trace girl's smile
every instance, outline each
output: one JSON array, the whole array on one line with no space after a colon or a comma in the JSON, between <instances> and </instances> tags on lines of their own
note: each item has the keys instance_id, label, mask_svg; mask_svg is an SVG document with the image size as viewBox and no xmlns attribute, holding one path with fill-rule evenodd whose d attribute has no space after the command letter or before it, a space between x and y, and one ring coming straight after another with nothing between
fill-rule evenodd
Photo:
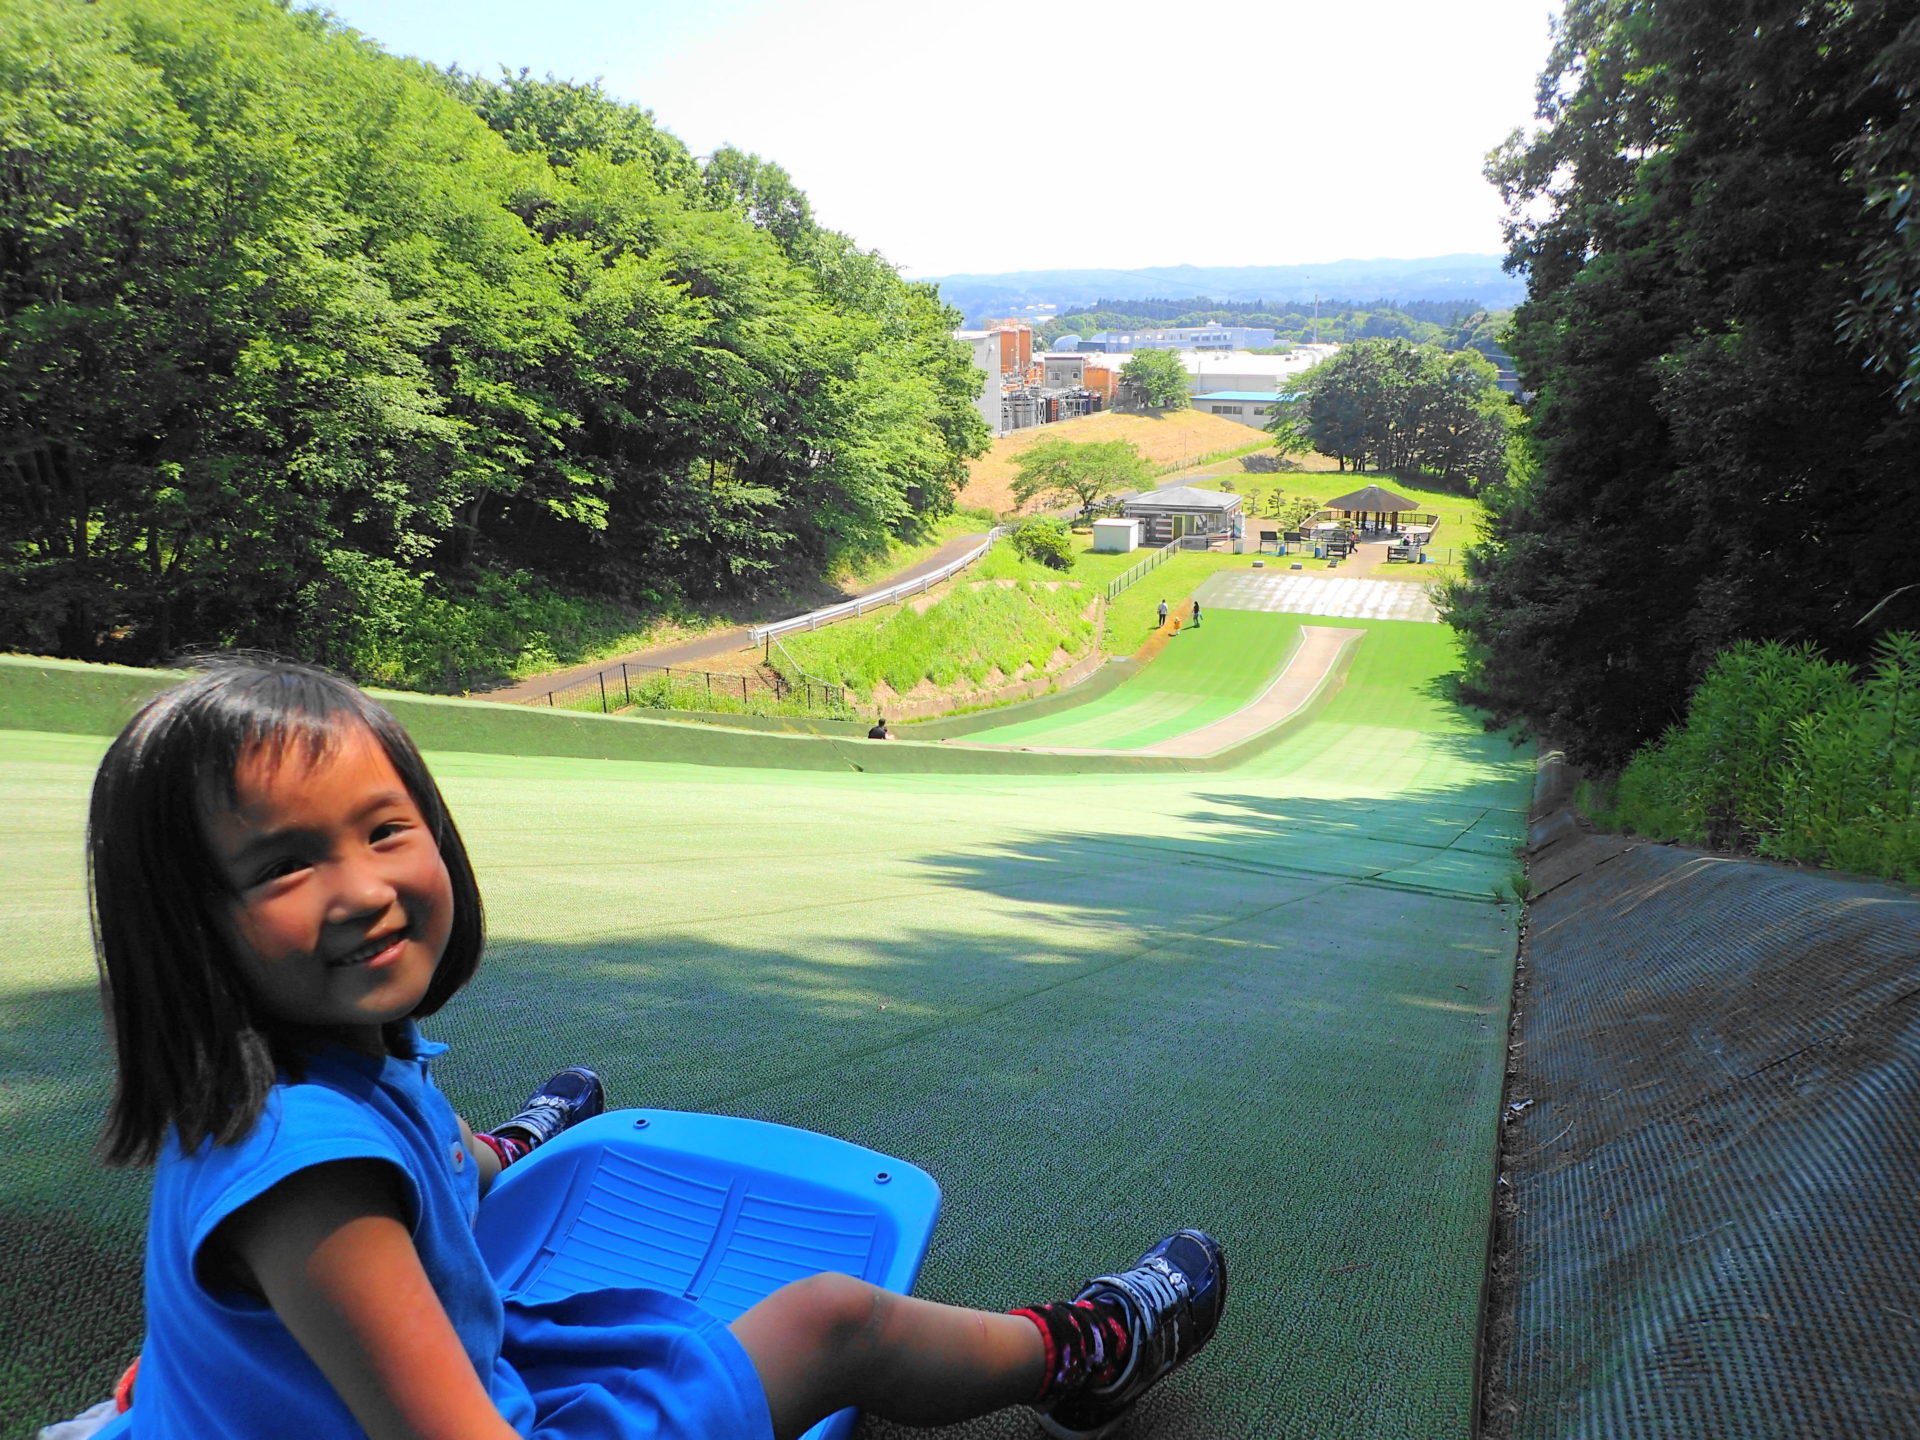
<instances>
[{"instance_id":1,"label":"girl's smile","mask_svg":"<svg viewBox=\"0 0 1920 1440\"><path fill-rule=\"evenodd\" d=\"M210 806L204 823L217 861L231 888L228 916L238 968L255 1004L280 1021L329 1032L348 1046L376 1055L384 1052L380 1026L410 1014L425 995L450 933L453 911L452 884L431 828L376 738L357 728L315 760L294 745L248 751L236 769L236 803Z\"/></svg>"}]
</instances>

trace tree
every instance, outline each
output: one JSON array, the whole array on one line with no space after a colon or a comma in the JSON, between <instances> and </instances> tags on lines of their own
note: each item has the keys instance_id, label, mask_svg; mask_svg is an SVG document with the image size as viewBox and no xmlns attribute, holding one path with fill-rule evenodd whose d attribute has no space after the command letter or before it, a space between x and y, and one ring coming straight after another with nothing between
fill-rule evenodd
<instances>
[{"instance_id":1,"label":"tree","mask_svg":"<svg viewBox=\"0 0 1920 1440\"><path fill-rule=\"evenodd\" d=\"M1131 441L1077 442L1052 437L1033 445L1016 457L1012 492L1017 504L1023 507L1037 498L1077 501L1082 514L1090 512L1098 500L1147 483L1153 473L1149 464Z\"/></svg>"},{"instance_id":2,"label":"tree","mask_svg":"<svg viewBox=\"0 0 1920 1440\"><path fill-rule=\"evenodd\" d=\"M191 644L252 644L325 660L391 682L427 673L388 664L417 635L441 650L432 683L459 686L491 674L524 643L520 602L553 581L581 606L745 592L881 547L946 509L987 432L973 408L977 379L937 293L815 222L779 167L727 150L711 176L646 112L566 81L451 76L387 55L324 15L269 0L13 0L0 12L0 517L0 647L144 662Z\"/></svg>"},{"instance_id":3,"label":"tree","mask_svg":"<svg viewBox=\"0 0 1920 1440\"><path fill-rule=\"evenodd\" d=\"M1611 0L1569 0L1541 88L1540 128L1497 151L1488 169L1510 207L1511 265L1526 268L1529 290L1509 335L1532 404L1525 461L1491 496L1489 529L1449 607L1467 648L1466 692L1502 717L1522 719L1557 739L1578 762L1610 767L1681 718L1690 688L1737 638L1816 643L1839 660L1864 661L1881 629L1914 624L1920 592L1908 592L1865 627L1857 623L1912 576L1909 536L1920 528L1911 457L1920 450L1920 407L1900 408L1898 392L1914 342L1910 227L1902 230L1897 176L1911 170L1913 51L1912 5L1904 0L1757 0L1734 8L1703 0L1626 7Z\"/></svg>"},{"instance_id":4,"label":"tree","mask_svg":"<svg viewBox=\"0 0 1920 1440\"><path fill-rule=\"evenodd\" d=\"M1477 488L1501 479L1513 408L1499 390L1494 367L1474 350L1449 353L1434 345L1420 345L1404 339L1357 341L1304 374L1295 398L1278 407L1268 428L1283 442L1300 449L1308 443L1347 466L1433 476L1443 485Z\"/></svg>"},{"instance_id":5,"label":"tree","mask_svg":"<svg viewBox=\"0 0 1920 1440\"><path fill-rule=\"evenodd\" d=\"M1920 226L1914 223L1915 156L1920 155L1920 42L1920 24L1909 24L1871 61L1876 83L1890 90L1900 106L1897 120L1864 130L1848 147L1865 190L1867 214L1876 222L1862 251L1859 292L1841 306L1841 336L1864 347L1876 367L1896 378L1896 401L1903 409L1920 407Z\"/></svg>"},{"instance_id":6,"label":"tree","mask_svg":"<svg viewBox=\"0 0 1920 1440\"><path fill-rule=\"evenodd\" d=\"M1121 367L1120 380L1134 391L1146 405L1157 408L1183 409L1188 407L1190 394L1189 377L1176 352L1165 350L1141 350Z\"/></svg>"}]
</instances>

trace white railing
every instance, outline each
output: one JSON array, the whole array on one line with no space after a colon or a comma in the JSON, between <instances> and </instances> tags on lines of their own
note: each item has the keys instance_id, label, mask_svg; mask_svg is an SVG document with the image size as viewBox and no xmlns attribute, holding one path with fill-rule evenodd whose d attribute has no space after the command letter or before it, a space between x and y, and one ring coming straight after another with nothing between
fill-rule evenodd
<instances>
[{"instance_id":1,"label":"white railing","mask_svg":"<svg viewBox=\"0 0 1920 1440\"><path fill-rule=\"evenodd\" d=\"M816 630L822 626L894 604L909 596L926 592L932 585L942 582L985 555L1006 531L1005 527L994 526L983 543L943 566L928 574L834 606L825 607L793 618L749 628L750 644L762 645L771 637L803 630Z\"/></svg>"}]
</instances>

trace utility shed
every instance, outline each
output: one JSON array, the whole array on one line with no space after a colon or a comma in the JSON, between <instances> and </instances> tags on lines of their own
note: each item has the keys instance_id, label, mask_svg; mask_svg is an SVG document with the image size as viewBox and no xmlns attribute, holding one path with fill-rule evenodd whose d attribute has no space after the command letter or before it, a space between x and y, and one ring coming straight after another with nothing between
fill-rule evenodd
<instances>
[{"instance_id":1,"label":"utility shed","mask_svg":"<svg viewBox=\"0 0 1920 1440\"><path fill-rule=\"evenodd\" d=\"M1189 535L1231 535L1235 518L1242 513L1242 498L1238 495L1186 486L1175 486L1138 495L1124 503L1123 516L1143 521L1141 544L1164 545L1174 539Z\"/></svg>"},{"instance_id":2,"label":"utility shed","mask_svg":"<svg viewBox=\"0 0 1920 1440\"><path fill-rule=\"evenodd\" d=\"M1140 544L1142 521L1137 519L1115 518L1106 518L1093 521L1092 550L1099 553L1126 553L1135 550Z\"/></svg>"}]
</instances>

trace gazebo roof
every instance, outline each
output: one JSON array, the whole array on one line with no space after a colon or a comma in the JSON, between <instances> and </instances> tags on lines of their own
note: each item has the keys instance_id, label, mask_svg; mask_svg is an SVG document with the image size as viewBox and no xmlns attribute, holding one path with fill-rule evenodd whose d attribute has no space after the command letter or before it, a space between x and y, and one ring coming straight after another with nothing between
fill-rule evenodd
<instances>
[{"instance_id":1,"label":"gazebo roof","mask_svg":"<svg viewBox=\"0 0 1920 1440\"><path fill-rule=\"evenodd\" d=\"M1370 484L1362 489L1324 502L1322 508L1352 511L1390 513L1416 510L1420 508L1416 503L1388 491L1376 484Z\"/></svg>"}]
</instances>

